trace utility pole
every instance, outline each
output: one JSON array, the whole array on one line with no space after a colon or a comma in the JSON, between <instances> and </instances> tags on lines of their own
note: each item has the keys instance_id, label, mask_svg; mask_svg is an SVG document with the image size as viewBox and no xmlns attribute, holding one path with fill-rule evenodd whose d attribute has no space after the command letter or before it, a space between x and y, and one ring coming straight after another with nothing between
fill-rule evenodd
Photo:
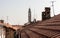
<instances>
[{"instance_id":1,"label":"utility pole","mask_svg":"<svg viewBox=\"0 0 60 38\"><path fill-rule=\"evenodd\" d=\"M54 2L56 1L51 1L52 5L52 8L54 16L55 16L54 7Z\"/></svg>"}]
</instances>

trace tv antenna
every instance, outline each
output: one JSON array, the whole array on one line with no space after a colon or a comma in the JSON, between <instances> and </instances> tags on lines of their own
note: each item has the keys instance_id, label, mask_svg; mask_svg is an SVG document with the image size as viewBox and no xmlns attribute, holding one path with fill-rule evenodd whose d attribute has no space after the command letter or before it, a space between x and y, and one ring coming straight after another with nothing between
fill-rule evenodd
<instances>
[{"instance_id":1,"label":"tv antenna","mask_svg":"<svg viewBox=\"0 0 60 38\"><path fill-rule=\"evenodd\" d=\"M8 23L8 15L7 17L7 25Z\"/></svg>"},{"instance_id":2,"label":"tv antenna","mask_svg":"<svg viewBox=\"0 0 60 38\"><path fill-rule=\"evenodd\" d=\"M34 10L34 17L33 21L36 22L36 17L35 8Z\"/></svg>"},{"instance_id":3,"label":"tv antenna","mask_svg":"<svg viewBox=\"0 0 60 38\"><path fill-rule=\"evenodd\" d=\"M54 7L54 2L56 1L51 1L52 5L52 8L54 16L55 16Z\"/></svg>"}]
</instances>

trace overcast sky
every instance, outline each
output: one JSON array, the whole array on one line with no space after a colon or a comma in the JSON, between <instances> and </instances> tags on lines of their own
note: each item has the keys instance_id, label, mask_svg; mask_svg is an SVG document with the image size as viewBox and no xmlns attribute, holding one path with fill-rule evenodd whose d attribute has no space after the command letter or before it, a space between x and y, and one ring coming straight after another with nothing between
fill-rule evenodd
<instances>
[{"instance_id":1,"label":"overcast sky","mask_svg":"<svg viewBox=\"0 0 60 38\"><path fill-rule=\"evenodd\" d=\"M8 17L8 22L11 24L21 24L19 25L23 24L22 25L28 21L28 9L31 8L32 16L32 21L34 19L34 15L35 13L35 17L37 20L41 20L41 12L44 11L44 7L52 7L51 4L51 2L52 0L0 0L0 19L4 19L6 23L7 21L7 15ZM54 0L55 1L54 5L54 9L55 15L59 14L60 12L60 0ZM52 10L51 12L51 16L53 16Z\"/></svg>"}]
</instances>

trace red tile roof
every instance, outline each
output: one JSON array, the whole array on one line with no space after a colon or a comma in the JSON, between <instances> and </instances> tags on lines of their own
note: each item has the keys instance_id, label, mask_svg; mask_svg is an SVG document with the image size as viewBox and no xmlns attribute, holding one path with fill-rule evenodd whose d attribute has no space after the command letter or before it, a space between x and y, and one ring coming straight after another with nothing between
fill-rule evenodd
<instances>
[{"instance_id":1,"label":"red tile roof","mask_svg":"<svg viewBox=\"0 0 60 38\"><path fill-rule=\"evenodd\" d=\"M19 26L15 25L15 26L8 24L4 23L0 23L0 27L2 25L6 27L7 28L11 28L15 30L22 29L22 26L17 25Z\"/></svg>"},{"instance_id":2,"label":"red tile roof","mask_svg":"<svg viewBox=\"0 0 60 38\"><path fill-rule=\"evenodd\" d=\"M60 14L58 15L57 15L47 20L39 22L33 25L31 23L31 27L30 25L22 30L21 33L21 38L38 38L42 37L40 38L49 38L54 37L60 35ZM39 37L39 36L40 36L40 37Z\"/></svg>"}]
</instances>

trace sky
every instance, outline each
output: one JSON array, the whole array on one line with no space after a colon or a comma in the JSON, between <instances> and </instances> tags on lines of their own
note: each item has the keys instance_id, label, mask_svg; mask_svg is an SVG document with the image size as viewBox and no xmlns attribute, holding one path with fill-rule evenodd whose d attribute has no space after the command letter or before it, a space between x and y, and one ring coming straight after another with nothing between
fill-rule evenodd
<instances>
[{"instance_id":1,"label":"sky","mask_svg":"<svg viewBox=\"0 0 60 38\"><path fill-rule=\"evenodd\" d=\"M44 11L44 8L47 7L51 7L51 17L55 16L54 15L52 11L52 5L51 1L55 1L54 4L54 11L55 15L56 15L60 14L60 0L0 0L0 19L6 20L5 21L7 24L7 15L8 17L8 23L16 25L14 24L18 24L23 25L23 24L28 22L28 9L31 8L32 18L32 22L34 18L34 16L37 20L41 20L42 18L41 13L42 15L42 11Z\"/></svg>"}]
</instances>

